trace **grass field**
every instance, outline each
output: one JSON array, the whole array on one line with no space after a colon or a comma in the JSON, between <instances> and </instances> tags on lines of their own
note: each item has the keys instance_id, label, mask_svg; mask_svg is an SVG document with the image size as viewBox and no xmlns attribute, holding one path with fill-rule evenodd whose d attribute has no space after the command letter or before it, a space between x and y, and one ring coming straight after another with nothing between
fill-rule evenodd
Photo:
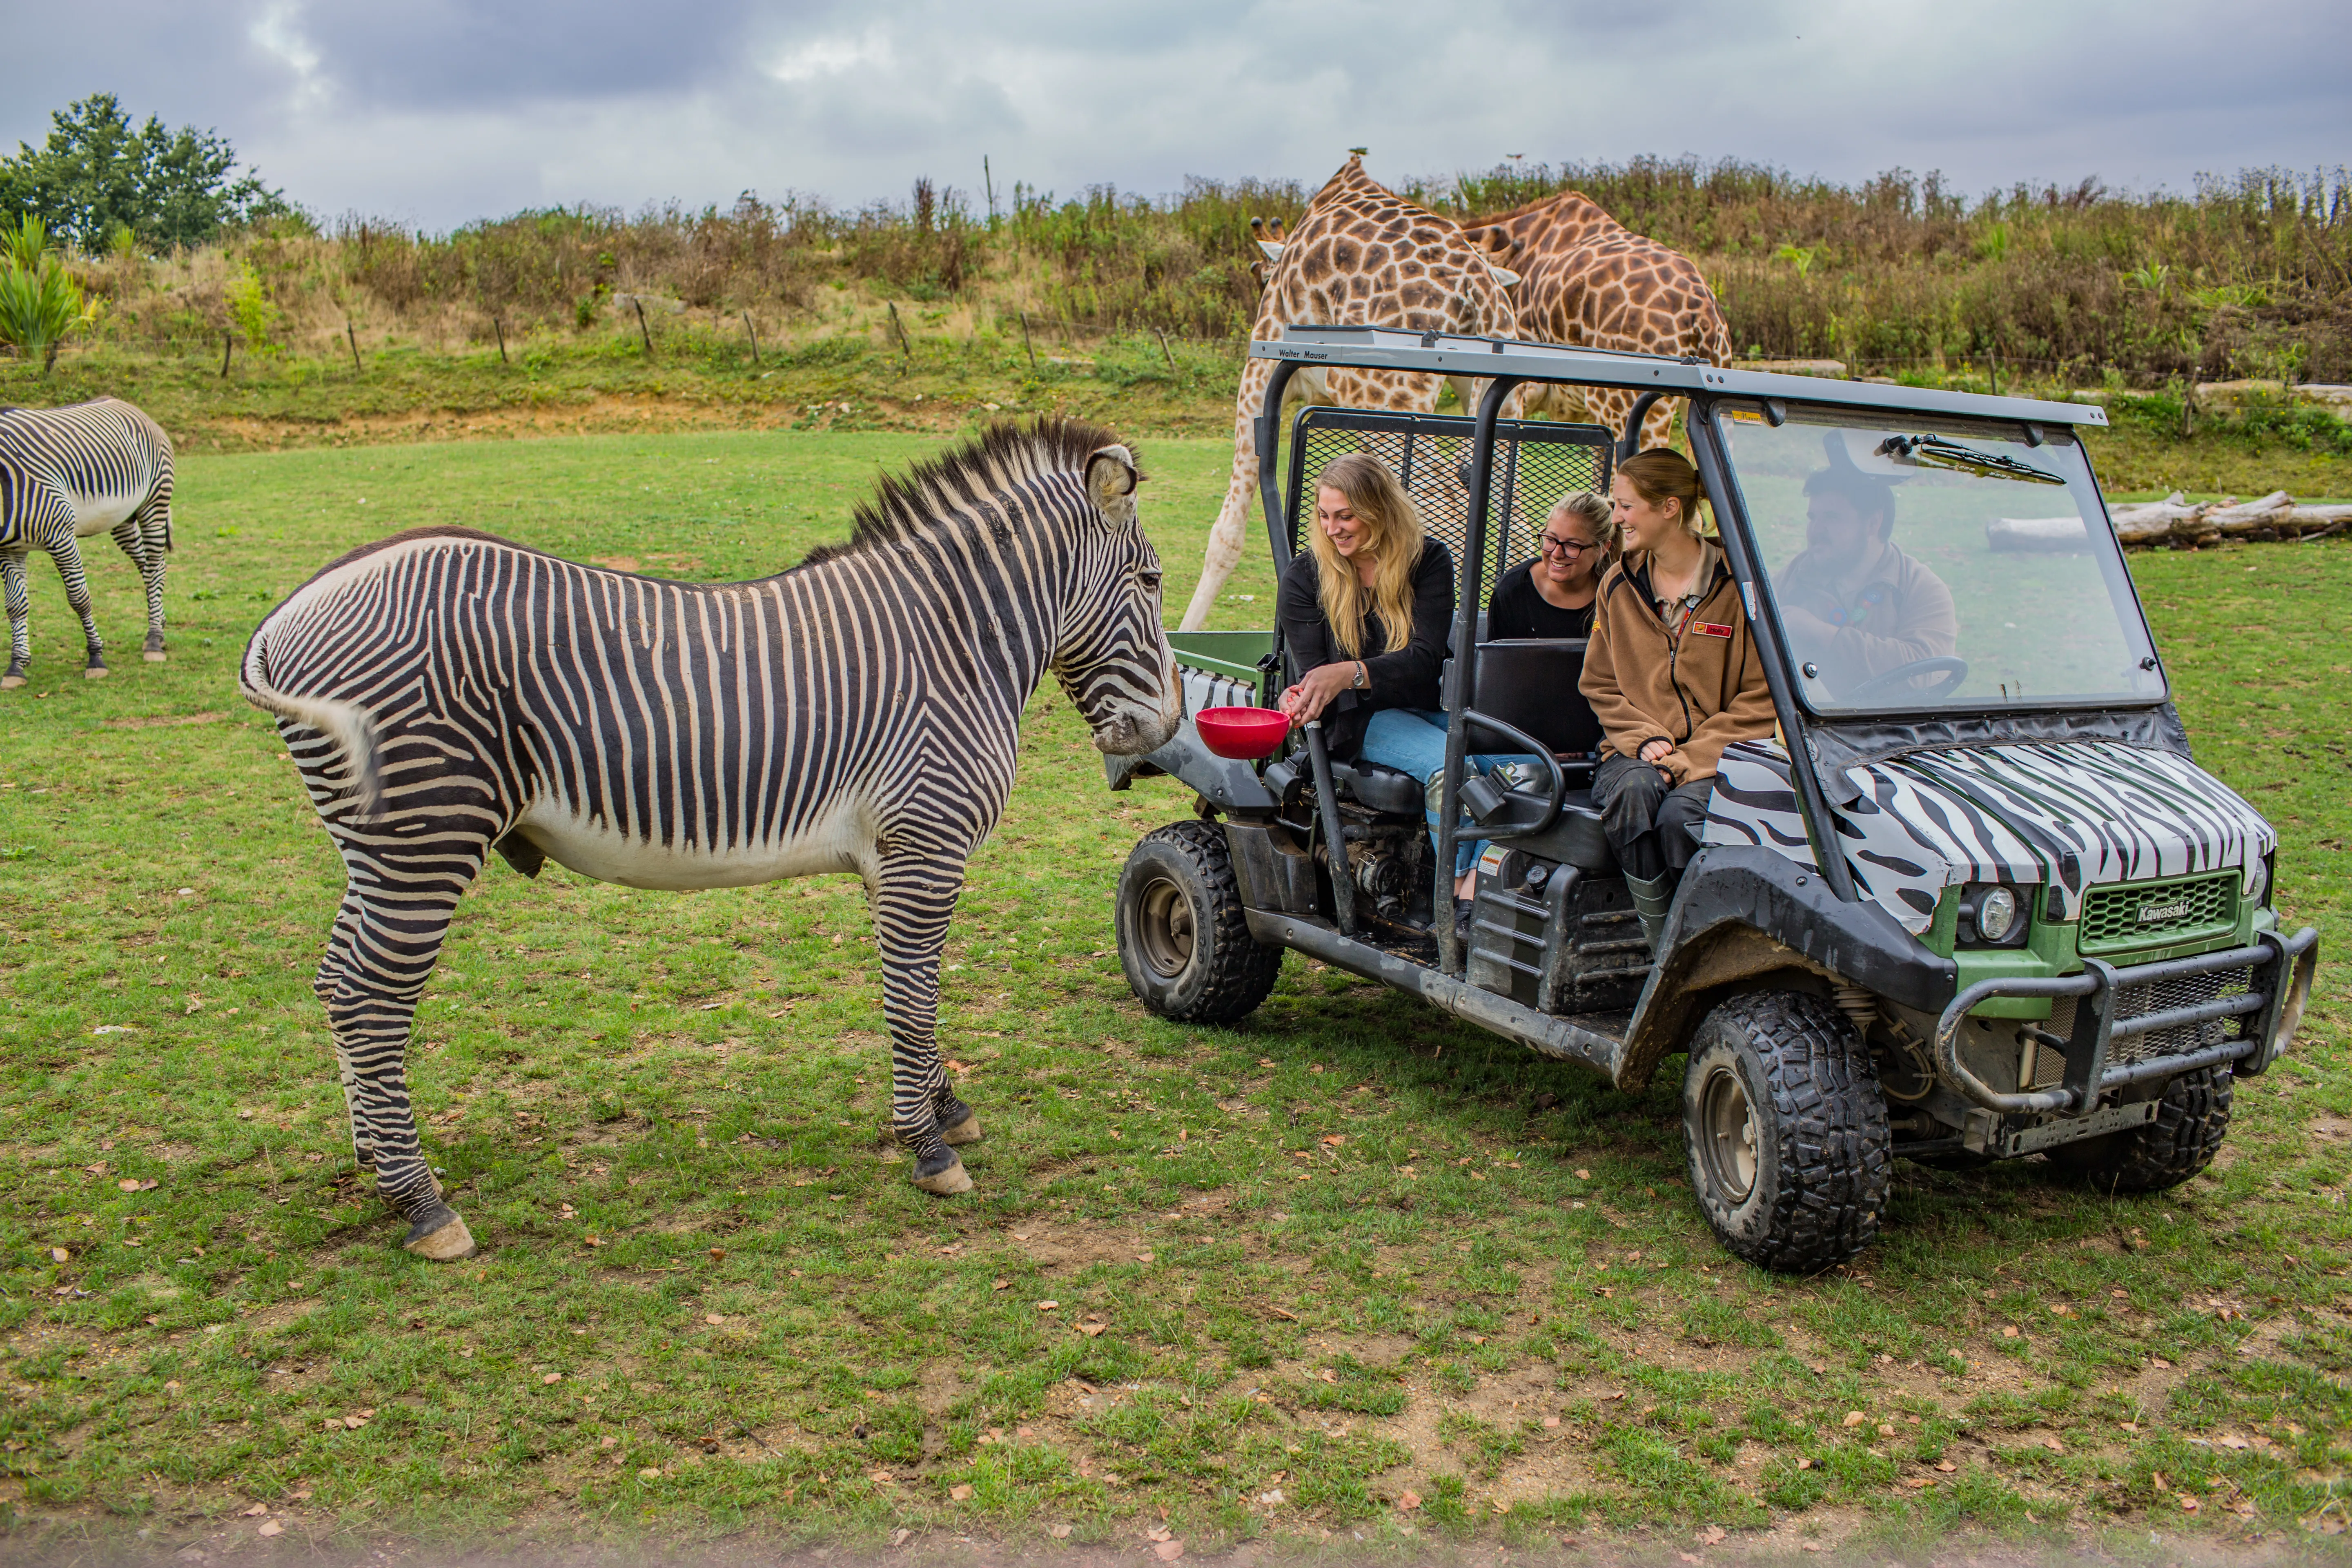
<instances>
[{"instance_id":1,"label":"grass field","mask_svg":"<svg viewBox=\"0 0 2352 1568\"><path fill-rule=\"evenodd\" d=\"M1179 1028L1136 1005L1110 953L1109 889L1134 838L1190 805L1168 780L1112 796L1066 701L1038 700L1007 818L976 863L949 951L941 1037L991 1140L967 1154L979 1192L948 1204L917 1194L872 1132L888 1096L877 972L858 889L845 878L678 897L491 868L459 919L410 1058L429 1151L484 1250L451 1268L400 1254L398 1225L354 1174L321 1011L307 988L341 878L268 724L236 696L234 661L259 615L331 554L405 525L462 521L562 552L694 578L758 574L839 532L872 471L925 448L919 434L601 437L186 459L172 582L173 662L139 663L133 574L119 556L91 553L116 674L86 683L55 574L35 563L36 681L0 700L0 1504L12 1541L221 1552L268 1537L351 1557L384 1540L614 1541L1066 1539L1138 1550L1164 1530L1202 1555L1239 1541L1533 1544L1641 1533L1699 1554L1718 1531L1780 1545L1950 1531L2301 1540L2343 1531L2351 1435L2352 1093L2346 1084L2351 549L2337 542L2136 559L2200 759L2283 827L2281 905L2326 933L2320 990L2298 1054L2238 1092L2238 1122L2214 1172L2158 1200L2099 1201L2018 1164L1965 1176L1901 1166L1884 1241L1850 1268L1802 1281L1755 1273L1717 1250L1683 1187L1673 1072L1631 1097L1293 954L1271 1002L1239 1029ZM1144 511L1183 604L1230 448L1147 440ZM1255 561L1223 606L1228 624L1264 623L1270 584Z\"/></svg>"}]
</instances>

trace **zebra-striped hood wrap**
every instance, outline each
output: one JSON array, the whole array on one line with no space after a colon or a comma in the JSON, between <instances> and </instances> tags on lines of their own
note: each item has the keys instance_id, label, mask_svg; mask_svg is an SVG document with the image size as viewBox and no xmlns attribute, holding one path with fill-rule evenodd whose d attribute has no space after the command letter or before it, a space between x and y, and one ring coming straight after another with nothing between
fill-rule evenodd
<instances>
[{"instance_id":1,"label":"zebra-striped hood wrap","mask_svg":"<svg viewBox=\"0 0 2352 1568\"><path fill-rule=\"evenodd\" d=\"M2277 847L2276 830L2236 794L2177 753L2103 741L1921 752L1847 770L1856 797L1833 812L1855 882L1916 934L1927 930L1944 888L1970 881L2043 882L2060 889L2065 919L2074 920L2090 886L2252 867ZM1706 843L1769 847L1802 864L1815 864L1790 781L1787 754L1774 742L1740 742L1725 753L1705 829Z\"/></svg>"}]
</instances>

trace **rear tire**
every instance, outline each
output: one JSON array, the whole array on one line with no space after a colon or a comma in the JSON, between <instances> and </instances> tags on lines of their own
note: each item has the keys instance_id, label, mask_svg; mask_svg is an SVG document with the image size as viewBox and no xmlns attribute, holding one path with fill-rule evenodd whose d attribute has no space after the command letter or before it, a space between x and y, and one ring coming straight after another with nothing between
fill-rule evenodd
<instances>
[{"instance_id":1,"label":"rear tire","mask_svg":"<svg viewBox=\"0 0 2352 1568\"><path fill-rule=\"evenodd\" d=\"M2200 1068L2166 1082L2157 1120L2145 1125L2047 1150L2045 1157L2054 1169L2104 1194L2125 1195L2160 1192L2180 1184L2203 1171L2217 1154L2231 1114L2234 1079L2228 1065Z\"/></svg>"},{"instance_id":2,"label":"rear tire","mask_svg":"<svg viewBox=\"0 0 2352 1568\"><path fill-rule=\"evenodd\" d=\"M1148 835L1131 854L1117 886L1115 919L1119 961L1132 989L1148 1008L1162 1016L1185 1023L1226 1024L1246 1016L1265 1000L1278 975L1284 949L1257 942L1250 936L1221 824L1190 820L1164 826Z\"/></svg>"},{"instance_id":3,"label":"rear tire","mask_svg":"<svg viewBox=\"0 0 2352 1568\"><path fill-rule=\"evenodd\" d=\"M1798 991L1738 995L1720 1004L1702 1022L1690 1045L1682 1101L1687 1161L1693 1190L1719 1241L1736 1256L1764 1268L1789 1273L1811 1273L1853 1258L1874 1239L1888 1192L1892 1155L1885 1108L1867 1048L1828 999Z\"/></svg>"}]
</instances>

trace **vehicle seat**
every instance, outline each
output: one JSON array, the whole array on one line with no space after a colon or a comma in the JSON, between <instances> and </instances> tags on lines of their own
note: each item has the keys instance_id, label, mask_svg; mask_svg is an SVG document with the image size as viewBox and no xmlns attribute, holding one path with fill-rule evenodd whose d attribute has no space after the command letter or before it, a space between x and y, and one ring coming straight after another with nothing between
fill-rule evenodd
<instances>
[{"instance_id":1,"label":"vehicle seat","mask_svg":"<svg viewBox=\"0 0 2352 1568\"><path fill-rule=\"evenodd\" d=\"M1363 760L1349 762L1333 761L1331 766L1334 785L1342 795L1351 796L1361 805L1375 811L1423 814L1426 810L1423 782L1399 769Z\"/></svg>"},{"instance_id":2,"label":"vehicle seat","mask_svg":"<svg viewBox=\"0 0 2352 1568\"><path fill-rule=\"evenodd\" d=\"M1590 787L1570 789L1564 795L1560 811L1553 825L1538 835L1507 839L1510 847L1541 858L1571 865L1589 876L1618 876L1622 871L1601 826L1601 816L1593 804ZM1524 821L1538 816L1549 793L1541 788L1511 792L1511 816L1525 812Z\"/></svg>"}]
</instances>

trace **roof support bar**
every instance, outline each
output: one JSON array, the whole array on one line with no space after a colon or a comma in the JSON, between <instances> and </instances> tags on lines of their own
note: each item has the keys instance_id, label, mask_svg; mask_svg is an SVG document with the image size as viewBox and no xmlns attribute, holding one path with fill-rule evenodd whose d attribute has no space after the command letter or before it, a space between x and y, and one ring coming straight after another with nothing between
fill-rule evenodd
<instances>
[{"instance_id":1,"label":"roof support bar","mask_svg":"<svg viewBox=\"0 0 2352 1568\"><path fill-rule=\"evenodd\" d=\"M1433 903L1441 968L1449 975L1460 976L1465 970L1464 934L1454 929L1453 895L1460 794L1470 726L1464 712L1475 688L1476 626L1484 568L1491 473L1498 417L1504 402L1520 384L1518 377L1499 374L1489 382L1477 411L1470 465L1468 506L1452 638L1455 691L1463 696L1449 722L1441 796Z\"/></svg>"},{"instance_id":2,"label":"roof support bar","mask_svg":"<svg viewBox=\"0 0 2352 1568\"><path fill-rule=\"evenodd\" d=\"M1711 400L1693 399L1685 426L1706 492L1715 506L1722 546L1739 589L1790 759L1791 779L1816 863L1830 889L1844 902L1861 900L1817 772L1804 717L1790 685L1791 663L1783 658L1774 620L1759 613L1763 576L1751 546L1752 536L1742 500L1732 484L1722 452L1717 410Z\"/></svg>"},{"instance_id":3,"label":"roof support bar","mask_svg":"<svg viewBox=\"0 0 2352 1568\"><path fill-rule=\"evenodd\" d=\"M1258 462L1258 479L1265 522L1269 534L1277 584L1291 559L1289 520L1282 501L1276 459L1281 411L1288 382L1300 367L1298 361L1276 361L1261 411L1253 423Z\"/></svg>"}]
</instances>

